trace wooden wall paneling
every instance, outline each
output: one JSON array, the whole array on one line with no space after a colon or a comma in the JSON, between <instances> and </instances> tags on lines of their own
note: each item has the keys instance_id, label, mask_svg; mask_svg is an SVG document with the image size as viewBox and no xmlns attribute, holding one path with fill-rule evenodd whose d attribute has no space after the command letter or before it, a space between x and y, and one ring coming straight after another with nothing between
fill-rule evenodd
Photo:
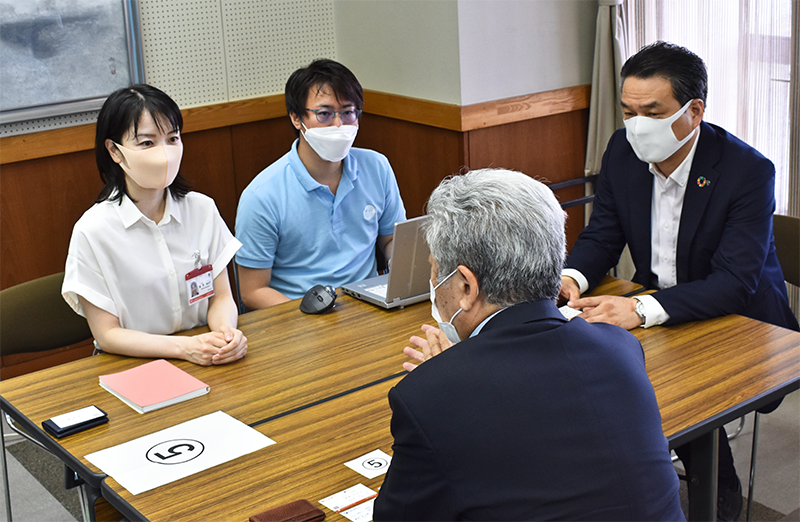
<instances>
[{"instance_id":1,"label":"wooden wall paneling","mask_svg":"<svg viewBox=\"0 0 800 522\"><path fill-rule=\"evenodd\" d=\"M284 115L283 117L242 124L231 127L231 137L233 153L233 161L234 179L237 202L242 192L257 174L276 161L289 151L295 139L288 117Z\"/></svg>"},{"instance_id":2,"label":"wooden wall paneling","mask_svg":"<svg viewBox=\"0 0 800 522\"><path fill-rule=\"evenodd\" d=\"M96 124L91 124L61 128L27 134L0 138L0 163L4 164L52 156L58 156L74 152L93 149Z\"/></svg>"},{"instance_id":3,"label":"wooden wall paneling","mask_svg":"<svg viewBox=\"0 0 800 522\"><path fill-rule=\"evenodd\" d=\"M237 200L234 181L233 162L233 153L231 145L231 132L228 127L183 134L184 152L181 164L181 173L189 182L193 190L204 194L214 199L217 207L230 230L233 231Z\"/></svg>"},{"instance_id":4,"label":"wooden wall paneling","mask_svg":"<svg viewBox=\"0 0 800 522\"><path fill-rule=\"evenodd\" d=\"M583 176L588 123L588 110L581 110L498 126L470 131L470 168L497 167L508 168L521 171L538 179L557 182Z\"/></svg>"},{"instance_id":5,"label":"wooden wall paneling","mask_svg":"<svg viewBox=\"0 0 800 522\"><path fill-rule=\"evenodd\" d=\"M548 184L577 178L584 175L585 152L588 129L588 108L504 125L469 131L469 164L472 169L491 167L506 168L520 171ZM575 207L569 210L566 230L568 247L573 245L583 227L585 207ZM560 201L566 201L583 196L583 186L561 189L555 194Z\"/></svg>"},{"instance_id":6,"label":"wooden wall paneling","mask_svg":"<svg viewBox=\"0 0 800 522\"><path fill-rule=\"evenodd\" d=\"M547 116L589 108L591 85L581 85L544 92L520 96L465 106L461 110L461 130L465 131L536 119Z\"/></svg>"},{"instance_id":7,"label":"wooden wall paneling","mask_svg":"<svg viewBox=\"0 0 800 522\"><path fill-rule=\"evenodd\" d=\"M355 146L376 150L388 158L396 176L408 217L422 216L424 205L432 191L444 177L458 172L465 163L465 143L463 133L370 114L363 114Z\"/></svg>"},{"instance_id":8,"label":"wooden wall paneling","mask_svg":"<svg viewBox=\"0 0 800 522\"><path fill-rule=\"evenodd\" d=\"M399 119L428 126L457 131L462 131L462 106L449 104L364 89L364 110L370 114Z\"/></svg>"},{"instance_id":9,"label":"wooden wall paneling","mask_svg":"<svg viewBox=\"0 0 800 522\"><path fill-rule=\"evenodd\" d=\"M93 151L84 151L48 158L44 158L3 165L0 180L0 256L2 268L0 272L0 288L5 288L64 270L69 242L74 224L93 203L102 188L102 184L95 164Z\"/></svg>"}]
</instances>

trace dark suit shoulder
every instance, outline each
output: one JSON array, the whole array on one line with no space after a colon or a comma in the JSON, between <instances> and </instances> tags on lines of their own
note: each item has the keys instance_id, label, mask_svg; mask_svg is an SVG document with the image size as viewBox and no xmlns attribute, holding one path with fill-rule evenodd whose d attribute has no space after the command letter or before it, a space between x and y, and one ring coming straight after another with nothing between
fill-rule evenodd
<instances>
[{"instance_id":1,"label":"dark suit shoulder","mask_svg":"<svg viewBox=\"0 0 800 522\"><path fill-rule=\"evenodd\" d=\"M763 175L774 176L774 164L756 149L725 129L714 124L703 122L696 156L705 157L705 155L713 154L717 168L722 168L729 172L745 174L749 176Z\"/></svg>"}]
</instances>

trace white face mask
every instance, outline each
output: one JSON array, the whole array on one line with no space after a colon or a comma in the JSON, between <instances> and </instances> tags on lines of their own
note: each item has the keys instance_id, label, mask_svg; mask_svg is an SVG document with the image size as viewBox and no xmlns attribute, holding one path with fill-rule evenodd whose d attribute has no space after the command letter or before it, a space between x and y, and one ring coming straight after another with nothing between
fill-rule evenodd
<instances>
[{"instance_id":1,"label":"white face mask","mask_svg":"<svg viewBox=\"0 0 800 522\"><path fill-rule=\"evenodd\" d=\"M671 125L685 113L693 100L690 100L672 116L663 119L659 119L642 116L636 116L624 120L627 138L638 158L646 163L659 163L669 158L695 134L696 128L681 141L676 138Z\"/></svg>"},{"instance_id":2,"label":"white face mask","mask_svg":"<svg viewBox=\"0 0 800 522\"><path fill-rule=\"evenodd\" d=\"M301 121L301 125L305 131L304 134L305 139L311 147L323 160L331 162L337 162L343 160L348 154L357 134L358 129L358 125L348 125L308 128Z\"/></svg>"},{"instance_id":3,"label":"white face mask","mask_svg":"<svg viewBox=\"0 0 800 522\"><path fill-rule=\"evenodd\" d=\"M124 159L120 165L124 172L133 179L136 184L145 189L163 189L171 185L178 173L183 153L183 143L181 142L177 145L162 145L140 150L130 149L115 143Z\"/></svg>"},{"instance_id":4,"label":"white face mask","mask_svg":"<svg viewBox=\"0 0 800 522\"><path fill-rule=\"evenodd\" d=\"M449 279L453 275L457 272L457 268L435 286L433 284L429 279L430 291L430 297L432 305L432 316L437 321L439 328L453 344L460 342L460 337L452 322L454 319L462 310L461 308L452 316L448 322L443 322L435 302L435 293L436 289Z\"/></svg>"}]
</instances>

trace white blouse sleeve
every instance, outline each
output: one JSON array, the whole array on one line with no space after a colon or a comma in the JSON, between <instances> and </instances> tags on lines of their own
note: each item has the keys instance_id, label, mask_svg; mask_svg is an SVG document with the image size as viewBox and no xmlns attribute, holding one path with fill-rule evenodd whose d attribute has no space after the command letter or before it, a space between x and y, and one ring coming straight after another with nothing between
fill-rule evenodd
<instances>
[{"instance_id":1,"label":"white blouse sleeve","mask_svg":"<svg viewBox=\"0 0 800 522\"><path fill-rule=\"evenodd\" d=\"M75 226L70 243L66 264L64 281L62 287L62 296L75 312L85 317L85 314L79 301L78 296L82 297L97 307L118 317L117 310L109 289L91 245L81 227L81 220Z\"/></svg>"},{"instance_id":2,"label":"white blouse sleeve","mask_svg":"<svg viewBox=\"0 0 800 522\"><path fill-rule=\"evenodd\" d=\"M209 248L209 259L211 260L213 268L213 277L215 278L225 269L232 259L235 254L242 245L233 235L220 215L215 203L211 199L211 204L213 208L213 226L212 243Z\"/></svg>"}]
</instances>

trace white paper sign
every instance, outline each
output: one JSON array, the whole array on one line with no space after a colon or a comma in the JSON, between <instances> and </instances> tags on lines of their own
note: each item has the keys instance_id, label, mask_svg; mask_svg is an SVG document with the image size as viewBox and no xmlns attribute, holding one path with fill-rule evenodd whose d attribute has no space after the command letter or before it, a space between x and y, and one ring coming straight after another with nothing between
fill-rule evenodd
<instances>
[{"instance_id":1,"label":"white paper sign","mask_svg":"<svg viewBox=\"0 0 800 522\"><path fill-rule=\"evenodd\" d=\"M360 483L319 501L323 505L332 511L342 513L363 502L367 499L376 497L376 493L368 487Z\"/></svg>"},{"instance_id":2,"label":"white paper sign","mask_svg":"<svg viewBox=\"0 0 800 522\"><path fill-rule=\"evenodd\" d=\"M391 462L391 456L378 449L371 452L363 456L348 462L344 464L350 468L368 478L371 479L386 473Z\"/></svg>"},{"instance_id":3,"label":"white paper sign","mask_svg":"<svg viewBox=\"0 0 800 522\"><path fill-rule=\"evenodd\" d=\"M358 505L350 509L341 512L340 514L353 522L369 522L373 520L373 512L375 499L373 498Z\"/></svg>"},{"instance_id":4,"label":"white paper sign","mask_svg":"<svg viewBox=\"0 0 800 522\"><path fill-rule=\"evenodd\" d=\"M113 478L133 495L138 494L207 469L274 444L273 440L223 412L218 411L89 455L85 458Z\"/></svg>"}]
</instances>

